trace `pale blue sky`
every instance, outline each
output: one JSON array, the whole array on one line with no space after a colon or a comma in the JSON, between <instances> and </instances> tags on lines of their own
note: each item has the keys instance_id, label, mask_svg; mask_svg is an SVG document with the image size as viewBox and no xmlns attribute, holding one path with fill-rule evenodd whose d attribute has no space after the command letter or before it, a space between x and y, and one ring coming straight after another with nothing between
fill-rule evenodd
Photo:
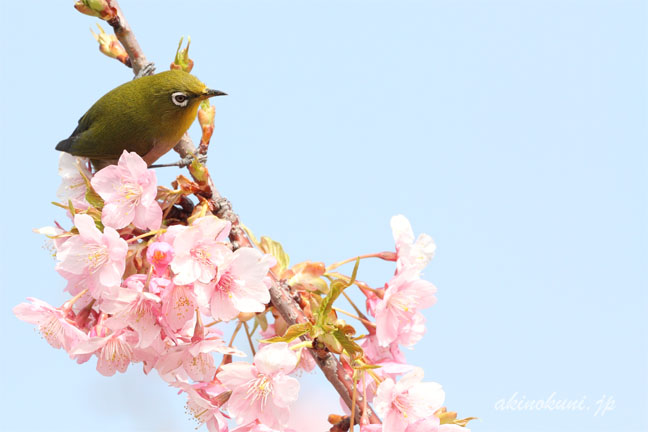
<instances>
[{"instance_id":1,"label":"pale blue sky","mask_svg":"<svg viewBox=\"0 0 648 432\"><path fill-rule=\"evenodd\" d=\"M462 416L478 416L473 431L644 431L648 429L647 276L647 150L648 129L647 4L641 1L546 0L538 1L146 1L122 0L122 6L147 56L166 69L181 35L191 34L195 74L210 86L231 94L214 101L218 113L209 166L217 184L250 228L281 241L295 262L307 259L331 261L392 247L389 218L398 212L409 216L416 232L427 232L437 240L438 252L425 276L439 287L438 304L426 311L428 335L407 358L426 369L426 379L441 382L447 393L446 404ZM96 373L94 361L79 366L48 346L31 327L14 318L10 309L29 295L60 305L64 283L53 270L54 262L31 229L66 219L52 204L58 184L56 143L73 131L77 120L100 95L132 77L129 70L100 54L88 30L97 20L78 14L69 2L0 1L0 31L2 83L1 109L3 170L2 255L2 429L9 431L194 430L184 413L184 400L153 375L145 378L137 365L126 374L107 379ZM494 409L499 399L545 399L555 392L555 399L584 399L589 412L505 412ZM334 394L316 374L305 378L302 413L311 416L314 432L324 431L325 411L314 416L314 407L339 411ZM378 286L393 268L381 262L361 266L361 277ZM616 409L595 417L596 400L613 396ZM177 173L170 168L158 175L166 183Z\"/></svg>"}]
</instances>

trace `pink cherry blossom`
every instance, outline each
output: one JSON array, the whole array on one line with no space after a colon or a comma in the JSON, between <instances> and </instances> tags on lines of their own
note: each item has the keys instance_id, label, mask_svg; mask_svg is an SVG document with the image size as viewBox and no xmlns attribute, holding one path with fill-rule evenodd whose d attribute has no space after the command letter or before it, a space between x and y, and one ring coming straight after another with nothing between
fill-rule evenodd
<instances>
[{"instance_id":1,"label":"pink cherry blossom","mask_svg":"<svg viewBox=\"0 0 648 432\"><path fill-rule=\"evenodd\" d=\"M137 273L130 276L123 281L123 286L143 293L145 286L148 280L148 291L159 296L172 284L171 280L165 277L159 277L153 276L149 278L148 275Z\"/></svg>"},{"instance_id":2,"label":"pink cherry blossom","mask_svg":"<svg viewBox=\"0 0 648 432\"><path fill-rule=\"evenodd\" d=\"M393 376L411 371L413 367L406 363L406 358L399 348L397 343L395 342L386 347L380 346L376 335L369 335L358 344L363 348L364 357L368 363L381 366L382 367L373 371L380 376Z\"/></svg>"},{"instance_id":3,"label":"pink cherry blossom","mask_svg":"<svg viewBox=\"0 0 648 432\"><path fill-rule=\"evenodd\" d=\"M161 375L167 375L176 372L181 367L188 377L195 381L209 382L213 379L217 369L214 362L213 352L225 355L234 355L240 357L245 357L246 355L238 349L227 346L223 340L219 338L211 338L208 340L201 340L197 342L188 344L183 344L172 348L160 358L155 367Z\"/></svg>"},{"instance_id":4,"label":"pink cherry blossom","mask_svg":"<svg viewBox=\"0 0 648 432\"><path fill-rule=\"evenodd\" d=\"M420 341L424 335L426 330L425 325L426 320L423 314L417 311L411 318L411 319L400 328L397 336L393 343L399 344L410 348Z\"/></svg>"},{"instance_id":5,"label":"pink cherry blossom","mask_svg":"<svg viewBox=\"0 0 648 432\"><path fill-rule=\"evenodd\" d=\"M26 298L31 303L22 303L14 307L13 312L20 319L26 322L37 325L40 332L43 337L53 348L57 349L62 348L69 352L81 341L86 339L86 334L80 330L71 322L65 318L65 312L59 308L55 308L43 301L33 298Z\"/></svg>"},{"instance_id":6,"label":"pink cherry blossom","mask_svg":"<svg viewBox=\"0 0 648 432\"><path fill-rule=\"evenodd\" d=\"M396 383L390 378L385 379L378 387L373 407L383 420L384 431L397 432L404 432L410 424L433 415L435 411L441 407L445 398L445 394L440 384L432 382L422 383L423 369L416 368Z\"/></svg>"},{"instance_id":7,"label":"pink cherry blossom","mask_svg":"<svg viewBox=\"0 0 648 432\"><path fill-rule=\"evenodd\" d=\"M148 244L146 256L148 261L154 268L155 274L159 276L164 275L173 258L174 253L173 248L169 243L159 241Z\"/></svg>"},{"instance_id":8,"label":"pink cherry blossom","mask_svg":"<svg viewBox=\"0 0 648 432\"><path fill-rule=\"evenodd\" d=\"M205 424L209 432L228 432L228 426L226 418L220 411L220 406L219 395L227 391L223 387L217 384L206 384L200 383L191 385L183 382L170 383L171 385L178 388L187 393L188 400L186 405L187 411L193 418L197 424L196 429Z\"/></svg>"},{"instance_id":9,"label":"pink cherry blossom","mask_svg":"<svg viewBox=\"0 0 648 432\"><path fill-rule=\"evenodd\" d=\"M171 283L162 293L162 315L170 329L174 331L185 329L193 325L198 307L195 295L191 286L179 285Z\"/></svg>"},{"instance_id":10,"label":"pink cherry blossom","mask_svg":"<svg viewBox=\"0 0 648 432\"><path fill-rule=\"evenodd\" d=\"M217 377L226 388L233 391L227 405L229 413L241 424L245 424L258 420L265 425L275 428L285 426L289 419L290 413L289 405L296 400L299 390L299 381L287 375L293 371L297 363L297 355L284 343L274 343L259 350L254 358L254 365L236 362L224 365Z\"/></svg>"},{"instance_id":11,"label":"pink cherry blossom","mask_svg":"<svg viewBox=\"0 0 648 432\"><path fill-rule=\"evenodd\" d=\"M439 425L439 426L436 432L471 432L471 430L465 427L459 426L460 425L449 424L445 424L443 425ZM424 432L422 429L421 430L413 431L416 432ZM409 430L406 432L410 432Z\"/></svg>"},{"instance_id":12,"label":"pink cherry blossom","mask_svg":"<svg viewBox=\"0 0 648 432\"><path fill-rule=\"evenodd\" d=\"M165 352L168 347L167 340L163 340L164 337L154 338L150 345L145 348L140 348L136 345L131 345L133 352L131 360L134 363L143 363L143 371L146 375L154 368L159 359Z\"/></svg>"},{"instance_id":13,"label":"pink cherry blossom","mask_svg":"<svg viewBox=\"0 0 648 432\"><path fill-rule=\"evenodd\" d=\"M138 336L137 348L145 348L151 345L156 338L160 335L161 328L157 323L157 317L161 315L160 308L160 298L153 294L146 292L141 292L133 289L119 288L117 291L106 296L100 303L100 310L113 315L104 322L105 326L115 331L130 326Z\"/></svg>"},{"instance_id":14,"label":"pink cherry blossom","mask_svg":"<svg viewBox=\"0 0 648 432\"><path fill-rule=\"evenodd\" d=\"M223 243L229 234L231 224L214 216L206 216L196 220L192 225L176 233L173 245L175 255L171 263L171 268L175 274L174 283L181 285L186 285L197 281L208 284L216 275L218 266L220 266L224 257L231 252Z\"/></svg>"},{"instance_id":15,"label":"pink cherry blossom","mask_svg":"<svg viewBox=\"0 0 648 432\"><path fill-rule=\"evenodd\" d=\"M227 355L234 355L240 357L245 357L245 354L239 350L228 346L221 340L206 340L193 344L184 351L182 358L182 366L192 380L210 382L214 377L217 369L214 363L214 358L211 352L216 352Z\"/></svg>"},{"instance_id":16,"label":"pink cherry blossom","mask_svg":"<svg viewBox=\"0 0 648 432\"><path fill-rule=\"evenodd\" d=\"M86 214L77 214L74 218L74 223L80 234L73 236L61 245L57 253L58 264L57 269L68 280L75 279L77 288L83 289L88 288L93 297L100 298L103 290L118 287L121 282L121 277L125 270L125 259L128 248L126 241L120 238L119 234L113 228L105 227L103 234L98 230L92 218Z\"/></svg>"},{"instance_id":17,"label":"pink cherry blossom","mask_svg":"<svg viewBox=\"0 0 648 432\"><path fill-rule=\"evenodd\" d=\"M105 202L102 211L102 221L104 225L119 229L125 227L131 223L137 228L155 230L159 229L162 219L162 209L156 200L157 192L157 183L155 171L147 169L147 165L141 157L134 152L131 153L124 151L118 161L118 165L109 165L96 173L91 182L92 186Z\"/></svg>"},{"instance_id":18,"label":"pink cherry blossom","mask_svg":"<svg viewBox=\"0 0 648 432\"><path fill-rule=\"evenodd\" d=\"M265 308L265 304L270 303L270 297L267 278L268 271L276 262L272 255L263 254L256 249L244 247L237 250L233 253L227 253L218 269L217 277L208 284L195 283L196 291L202 291L199 295L201 299L209 299L211 314L213 318L227 321L235 317L241 312L262 312Z\"/></svg>"},{"instance_id":19,"label":"pink cherry blossom","mask_svg":"<svg viewBox=\"0 0 648 432\"><path fill-rule=\"evenodd\" d=\"M62 151L60 155L58 172L62 179L62 181L57 191L57 198L63 203L67 205L68 201L72 201L74 208L85 210L90 206L85 199L87 188L86 180L83 178L91 179L92 175L87 167L87 159L78 158Z\"/></svg>"},{"instance_id":20,"label":"pink cherry blossom","mask_svg":"<svg viewBox=\"0 0 648 432\"><path fill-rule=\"evenodd\" d=\"M298 355L299 361L296 369L301 369L306 372L311 372L316 366L315 360L305 347L300 347L294 352ZM260 332L262 339L269 339L276 336L282 336L277 334L275 328L275 323L269 324L265 331ZM301 343L302 341L298 338L288 343L289 347L293 347L293 346ZM260 343L258 348L260 348L269 344Z\"/></svg>"},{"instance_id":21,"label":"pink cherry blossom","mask_svg":"<svg viewBox=\"0 0 648 432\"><path fill-rule=\"evenodd\" d=\"M76 355L91 354L97 355L97 371L105 376L112 376L118 371L124 374L132 360L133 354L132 344L137 341L137 337L133 332L127 331L120 331L104 336L99 336L89 337L88 339L77 344L72 353Z\"/></svg>"},{"instance_id":22,"label":"pink cherry blossom","mask_svg":"<svg viewBox=\"0 0 648 432\"><path fill-rule=\"evenodd\" d=\"M471 432L468 428L453 424L445 424L441 425L439 419L435 416L431 416L429 417L418 421L409 425L405 432Z\"/></svg>"},{"instance_id":23,"label":"pink cherry blossom","mask_svg":"<svg viewBox=\"0 0 648 432\"><path fill-rule=\"evenodd\" d=\"M388 284L383 299L378 302L375 308L375 312L377 328L376 328L378 340L381 346L387 346L398 339L401 330L416 323L420 324L420 316L417 316L417 310L429 307L436 303L436 287L429 282L419 278L418 273L415 269L410 268L395 275Z\"/></svg>"},{"instance_id":24,"label":"pink cherry blossom","mask_svg":"<svg viewBox=\"0 0 648 432\"><path fill-rule=\"evenodd\" d=\"M59 224L55 222L55 226L48 226L32 230L36 233L41 234L47 236L51 243L52 244L48 244L47 249L52 251L55 257L56 252L60 247L71 235L61 228Z\"/></svg>"},{"instance_id":25,"label":"pink cherry blossom","mask_svg":"<svg viewBox=\"0 0 648 432\"><path fill-rule=\"evenodd\" d=\"M401 272L408 268L415 269L418 273L427 265L432 258L436 249L433 239L426 234L420 234L415 242L412 228L409 221L402 215L397 215L391 218L391 225L397 253L397 272Z\"/></svg>"},{"instance_id":26,"label":"pink cherry blossom","mask_svg":"<svg viewBox=\"0 0 648 432\"><path fill-rule=\"evenodd\" d=\"M289 428L279 429L275 429L263 424L256 422L255 422L239 427L230 432L297 432L293 429Z\"/></svg>"},{"instance_id":27,"label":"pink cherry blossom","mask_svg":"<svg viewBox=\"0 0 648 432\"><path fill-rule=\"evenodd\" d=\"M439 432L440 419L433 415L426 418L417 421L408 425L406 432Z\"/></svg>"}]
</instances>

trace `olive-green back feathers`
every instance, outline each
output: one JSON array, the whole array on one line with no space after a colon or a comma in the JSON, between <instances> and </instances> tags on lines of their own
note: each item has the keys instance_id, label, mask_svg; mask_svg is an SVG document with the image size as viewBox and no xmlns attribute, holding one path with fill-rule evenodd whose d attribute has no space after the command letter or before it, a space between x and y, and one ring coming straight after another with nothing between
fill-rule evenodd
<instances>
[{"instance_id":1,"label":"olive-green back feathers","mask_svg":"<svg viewBox=\"0 0 648 432\"><path fill-rule=\"evenodd\" d=\"M136 79L126 83L110 91L97 101L79 121L78 125L69 138L58 143L55 149L80 156L96 159L117 159L124 150L133 151L144 157L156 144L177 140L188 128L195 117L200 95L205 91L205 85L194 76L180 70L173 70Z\"/></svg>"}]
</instances>

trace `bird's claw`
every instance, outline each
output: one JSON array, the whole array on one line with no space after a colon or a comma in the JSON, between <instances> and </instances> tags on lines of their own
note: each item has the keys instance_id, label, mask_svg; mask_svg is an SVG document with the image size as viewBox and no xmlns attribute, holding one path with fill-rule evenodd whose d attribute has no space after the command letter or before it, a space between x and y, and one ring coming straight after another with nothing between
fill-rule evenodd
<instances>
[{"instance_id":1,"label":"bird's claw","mask_svg":"<svg viewBox=\"0 0 648 432\"><path fill-rule=\"evenodd\" d=\"M207 155L198 154L196 155L189 155L179 160L178 162L166 164L154 164L149 166L149 168L175 167L183 168L191 165L194 160L198 160L202 164L206 163L207 159Z\"/></svg>"},{"instance_id":2,"label":"bird's claw","mask_svg":"<svg viewBox=\"0 0 648 432\"><path fill-rule=\"evenodd\" d=\"M153 75L155 71L155 65L153 62L149 62L151 63L148 63L137 73L133 79L137 79L142 77L145 76Z\"/></svg>"},{"instance_id":3,"label":"bird's claw","mask_svg":"<svg viewBox=\"0 0 648 432\"><path fill-rule=\"evenodd\" d=\"M189 155L185 157L180 160L178 166L181 168L187 167L187 166L191 165L194 160L196 160L202 164L205 164L207 161L207 155L201 154L198 154L194 155Z\"/></svg>"},{"instance_id":4,"label":"bird's claw","mask_svg":"<svg viewBox=\"0 0 648 432\"><path fill-rule=\"evenodd\" d=\"M232 207L230 202L227 198L221 197L219 198L214 200L215 205L217 206L216 213L217 214L221 214L227 211L231 211Z\"/></svg>"}]
</instances>

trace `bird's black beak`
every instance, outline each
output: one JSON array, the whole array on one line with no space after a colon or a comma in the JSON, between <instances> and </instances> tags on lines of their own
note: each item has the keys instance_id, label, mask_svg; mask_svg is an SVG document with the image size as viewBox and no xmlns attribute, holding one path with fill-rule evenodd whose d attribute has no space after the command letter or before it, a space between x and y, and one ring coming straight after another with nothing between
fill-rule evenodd
<instances>
[{"instance_id":1,"label":"bird's black beak","mask_svg":"<svg viewBox=\"0 0 648 432\"><path fill-rule=\"evenodd\" d=\"M210 89L205 89L203 92L202 96L205 98L208 98L216 96L223 96L228 94L226 93L218 90Z\"/></svg>"}]
</instances>

